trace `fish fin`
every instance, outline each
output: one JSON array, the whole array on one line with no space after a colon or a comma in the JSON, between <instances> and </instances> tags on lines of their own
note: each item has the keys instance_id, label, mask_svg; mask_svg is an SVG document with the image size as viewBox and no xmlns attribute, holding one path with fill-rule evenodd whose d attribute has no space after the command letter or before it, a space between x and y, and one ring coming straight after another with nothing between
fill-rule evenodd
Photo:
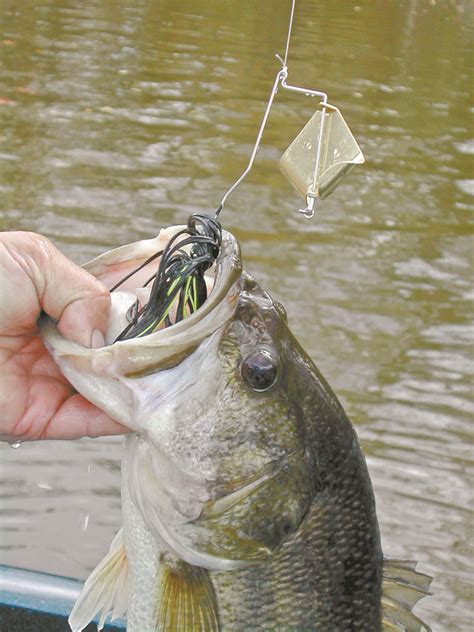
<instances>
[{"instance_id":1,"label":"fish fin","mask_svg":"<svg viewBox=\"0 0 474 632\"><path fill-rule=\"evenodd\" d=\"M193 632L218 632L220 629L217 600L213 585L207 570L180 560L171 564L161 563L161 571L158 575L159 579L159 588L156 613L157 625L155 632L179 632L183 630L193 630Z\"/></svg>"},{"instance_id":2,"label":"fish fin","mask_svg":"<svg viewBox=\"0 0 474 632\"><path fill-rule=\"evenodd\" d=\"M105 620L110 612L113 620L125 615L127 604L128 582L128 564L123 541L123 529L120 529L111 544L109 552L94 570L86 581L69 617L69 624L73 632L80 632L100 613L98 627L100 631L104 626Z\"/></svg>"},{"instance_id":3,"label":"fish fin","mask_svg":"<svg viewBox=\"0 0 474 632\"><path fill-rule=\"evenodd\" d=\"M391 620L390 620L386 617L385 616L382 620L382 632L404 632L406 628L395 622Z\"/></svg>"},{"instance_id":4,"label":"fish fin","mask_svg":"<svg viewBox=\"0 0 474 632\"><path fill-rule=\"evenodd\" d=\"M430 594L429 589L432 577L416 571L416 562L407 560L385 559L383 569L382 594L382 632L431 632L431 629L412 612L414 605L423 597Z\"/></svg>"}]
</instances>

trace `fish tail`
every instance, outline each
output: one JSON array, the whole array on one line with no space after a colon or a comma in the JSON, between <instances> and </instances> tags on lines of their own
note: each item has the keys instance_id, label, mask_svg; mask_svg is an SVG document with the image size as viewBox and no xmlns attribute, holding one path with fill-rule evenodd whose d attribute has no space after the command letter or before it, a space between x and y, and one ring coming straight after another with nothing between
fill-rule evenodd
<instances>
[{"instance_id":1,"label":"fish tail","mask_svg":"<svg viewBox=\"0 0 474 632\"><path fill-rule=\"evenodd\" d=\"M432 577L416 571L416 562L407 560L385 559L383 569L382 594L382 632L431 632L431 629L412 612L414 605L423 597L430 594L429 589Z\"/></svg>"},{"instance_id":2,"label":"fish tail","mask_svg":"<svg viewBox=\"0 0 474 632\"><path fill-rule=\"evenodd\" d=\"M111 612L113 620L123 616L127 608L128 578L128 564L123 541L123 529L120 529L111 544L109 552L94 570L86 581L69 617L69 622L72 632L80 632L93 620L96 615L100 614L98 629L102 630L107 617Z\"/></svg>"}]
</instances>

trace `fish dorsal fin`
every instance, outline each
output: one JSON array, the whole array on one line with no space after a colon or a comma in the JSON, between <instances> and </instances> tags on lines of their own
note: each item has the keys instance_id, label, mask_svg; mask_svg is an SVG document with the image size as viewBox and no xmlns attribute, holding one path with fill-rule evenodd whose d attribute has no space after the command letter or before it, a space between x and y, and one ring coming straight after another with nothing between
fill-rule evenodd
<instances>
[{"instance_id":1,"label":"fish dorsal fin","mask_svg":"<svg viewBox=\"0 0 474 632\"><path fill-rule=\"evenodd\" d=\"M100 614L98 629L102 629L108 614L112 613L112 620L122 617L126 613L128 586L128 563L123 542L123 532L121 528L111 543L109 552L89 576L76 602L69 618L69 624L73 632L80 632L93 620L96 615Z\"/></svg>"},{"instance_id":2,"label":"fish dorsal fin","mask_svg":"<svg viewBox=\"0 0 474 632\"><path fill-rule=\"evenodd\" d=\"M181 560L169 562L163 560L158 584L159 590L157 602L157 623L156 632L179 632L190 629L194 632L219 632L220 628L219 622L217 601L213 585L206 569L191 565Z\"/></svg>"},{"instance_id":3,"label":"fish dorsal fin","mask_svg":"<svg viewBox=\"0 0 474 632\"><path fill-rule=\"evenodd\" d=\"M382 632L431 632L430 628L422 621L412 613L413 606L423 597L430 594L429 589L432 579L431 577L416 571L416 562L405 560L385 559L383 569L382 596Z\"/></svg>"}]
</instances>

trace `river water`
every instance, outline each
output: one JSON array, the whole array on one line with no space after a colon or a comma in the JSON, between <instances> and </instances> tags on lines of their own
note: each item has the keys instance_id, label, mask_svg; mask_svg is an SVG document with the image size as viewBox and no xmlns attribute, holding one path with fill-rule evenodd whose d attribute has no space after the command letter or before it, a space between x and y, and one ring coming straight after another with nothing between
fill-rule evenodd
<instances>
[{"instance_id":1,"label":"river water","mask_svg":"<svg viewBox=\"0 0 474 632\"><path fill-rule=\"evenodd\" d=\"M434 576L434 597L424 599L416 610L437 631L472 630L472 456L471 444L473 343L472 224L474 135L471 90L473 7L470 1L376 0L353 2L298 0L289 63L291 82L328 92L330 101L340 108L368 159L320 206L315 220L307 221L296 212L302 202L278 170L278 158L315 109L312 99L279 91L254 171L230 200L222 216L224 227L234 232L242 244L245 267L287 307L291 327L339 395L361 438L374 484L385 554L419 560L419 569ZM117 0L111 4L98 0L3 0L0 16L0 147L1 229L25 229L46 233L69 256L80 263L113 246L154 235L159 227L182 222L195 210L212 211L247 162L278 64L273 54L283 53L290 2L279 0ZM104 553L120 524L120 439L24 444L18 451L0 444L1 482L0 562L84 578Z\"/></svg>"}]
</instances>

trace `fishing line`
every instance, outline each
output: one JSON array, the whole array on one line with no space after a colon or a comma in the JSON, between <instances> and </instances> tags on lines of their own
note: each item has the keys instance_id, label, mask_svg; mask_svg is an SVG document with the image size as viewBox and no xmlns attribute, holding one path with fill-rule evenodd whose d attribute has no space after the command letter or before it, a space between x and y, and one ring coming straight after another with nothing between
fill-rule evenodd
<instances>
[{"instance_id":1,"label":"fishing line","mask_svg":"<svg viewBox=\"0 0 474 632\"><path fill-rule=\"evenodd\" d=\"M111 288L110 287L110 292L111 292L119 288L126 281L133 276L150 263L159 257L163 254L163 250L162 250L155 253L139 266L132 271L124 277ZM151 281L149 280L145 285L146 285ZM155 276L154 274L152 278Z\"/></svg>"}]
</instances>

